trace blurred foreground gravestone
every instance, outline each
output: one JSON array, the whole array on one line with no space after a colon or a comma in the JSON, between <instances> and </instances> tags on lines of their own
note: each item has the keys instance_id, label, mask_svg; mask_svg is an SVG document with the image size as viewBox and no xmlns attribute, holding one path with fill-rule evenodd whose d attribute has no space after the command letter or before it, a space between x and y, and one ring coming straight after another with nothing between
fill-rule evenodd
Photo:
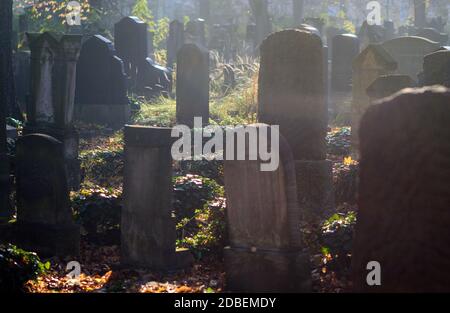
<instances>
[{"instance_id":1,"label":"blurred foreground gravestone","mask_svg":"<svg viewBox=\"0 0 450 313\"><path fill-rule=\"evenodd\" d=\"M246 161L225 161L224 169L225 177L225 188L227 195L227 217L230 246L225 249L225 262L227 282L227 289L234 292L310 292L311 286L309 255L304 250L300 229L301 213L297 198L295 163L287 141L280 137L280 165L276 171L261 171L262 160L249 160L250 152L247 144ZM268 125L259 124L246 127L252 128L258 133ZM264 141L271 137L270 128L266 130L267 137L258 138Z\"/></svg>"},{"instance_id":2,"label":"blurred foreground gravestone","mask_svg":"<svg viewBox=\"0 0 450 313\"><path fill-rule=\"evenodd\" d=\"M269 35L261 46L261 63L259 75L259 122L271 125L279 125L281 134L286 138L292 150L297 174L298 198L300 207L305 214L309 216L321 215L333 207L332 174L332 163L327 160L325 138L327 131L327 109L324 93L323 49L321 40L318 36L306 31L296 30L286 30Z\"/></svg>"},{"instance_id":3,"label":"blurred foreground gravestone","mask_svg":"<svg viewBox=\"0 0 450 313\"><path fill-rule=\"evenodd\" d=\"M209 51L206 50L194 44L186 44L178 51L177 72L176 103L176 108L177 124L187 125L192 128L194 125L194 117L201 117L204 125L209 124Z\"/></svg>"},{"instance_id":4,"label":"blurred foreground gravestone","mask_svg":"<svg viewBox=\"0 0 450 313\"><path fill-rule=\"evenodd\" d=\"M168 271L182 269L188 267L192 260L192 256L188 250L176 251L176 228L175 221L172 215L172 194L173 190L172 177L172 160L171 153L172 141L170 128L161 128L130 126L125 127L125 158L124 181L124 206L122 211L121 234L122 263L128 265L147 268L159 271Z\"/></svg>"},{"instance_id":5,"label":"blurred foreground gravestone","mask_svg":"<svg viewBox=\"0 0 450 313\"><path fill-rule=\"evenodd\" d=\"M64 144L52 137L42 134L31 134L20 138L17 142L16 162L17 166L16 174L17 184L17 210L16 237L21 247L34 251L45 256L77 256L79 252L80 228L73 222L70 204L65 163Z\"/></svg>"},{"instance_id":6,"label":"blurred foreground gravestone","mask_svg":"<svg viewBox=\"0 0 450 313\"><path fill-rule=\"evenodd\" d=\"M112 42L100 35L95 35L85 41L81 50L77 66L77 76L75 102L78 119L84 122L120 127L128 122L130 115L130 107L128 102L126 86L126 79L123 62L116 54Z\"/></svg>"},{"instance_id":7,"label":"blurred foreground gravestone","mask_svg":"<svg viewBox=\"0 0 450 313\"><path fill-rule=\"evenodd\" d=\"M46 32L42 34L27 34L31 53L31 101L27 111L27 122L24 128L24 134L42 133L53 137L62 142L64 152L65 164L68 175L68 183L70 188L77 189L80 183L80 163L78 157L78 150L79 140L78 133L73 125L74 117L74 100L76 84L76 66L81 46L81 36L75 35L59 35Z\"/></svg>"},{"instance_id":8,"label":"blurred foreground gravestone","mask_svg":"<svg viewBox=\"0 0 450 313\"><path fill-rule=\"evenodd\" d=\"M445 249L450 243L450 211L448 205L450 201L450 91L442 87L419 89L409 89L393 98L372 106L367 112L362 120L360 133L361 141L360 181L359 192L359 208L352 257L354 292L402 293L407 292L419 293L426 292L450 292L450 255ZM368 273L367 266L370 261L377 261L381 267L381 286L369 286L366 280Z\"/></svg>"},{"instance_id":9,"label":"blurred foreground gravestone","mask_svg":"<svg viewBox=\"0 0 450 313\"><path fill-rule=\"evenodd\" d=\"M352 133L352 149L354 156L358 157L359 137L358 139L359 126L361 118L371 104L370 98L367 94L367 89L378 77L391 74L397 69L397 63L381 45L370 45L361 52L353 62L353 87L352 91L353 95L352 104L352 115L351 119Z\"/></svg>"},{"instance_id":10,"label":"blurred foreground gravestone","mask_svg":"<svg viewBox=\"0 0 450 313\"><path fill-rule=\"evenodd\" d=\"M442 85L450 88L450 50L441 50L425 56L424 61L424 85L428 86L435 85Z\"/></svg>"}]
</instances>

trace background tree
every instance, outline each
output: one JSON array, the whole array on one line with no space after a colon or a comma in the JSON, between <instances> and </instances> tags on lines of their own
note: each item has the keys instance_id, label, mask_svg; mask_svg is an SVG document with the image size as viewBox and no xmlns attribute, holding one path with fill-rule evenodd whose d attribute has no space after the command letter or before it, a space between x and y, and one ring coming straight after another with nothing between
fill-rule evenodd
<instances>
[{"instance_id":1,"label":"background tree","mask_svg":"<svg viewBox=\"0 0 450 313\"><path fill-rule=\"evenodd\" d=\"M264 39L271 33L272 29L271 21L270 19L268 5L268 0L249 0L249 4L255 21L256 27L256 35L257 45L261 44Z\"/></svg>"}]
</instances>

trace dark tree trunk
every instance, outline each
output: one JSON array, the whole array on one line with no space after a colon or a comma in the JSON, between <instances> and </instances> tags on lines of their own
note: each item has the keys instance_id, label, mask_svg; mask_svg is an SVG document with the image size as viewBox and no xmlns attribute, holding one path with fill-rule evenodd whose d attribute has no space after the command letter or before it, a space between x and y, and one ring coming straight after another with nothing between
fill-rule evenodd
<instances>
[{"instance_id":1,"label":"dark tree trunk","mask_svg":"<svg viewBox=\"0 0 450 313\"><path fill-rule=\"evenodd\" d=\"M302 22L303 24L304 16L305 0L293 0L293 9L294 27L298 27Z\"/></svg>"},{"instance_id":2,"label":"dark tree trunk","mask_svg":"<svg viewBox=\"0 0 450 313\"><path fill-rule=\"evenodd\" d=\"M414 0L415 23L415 26L418 28L422 28L426 27L426 0Z\"/></svg>"},{"instance_id":3,"label":"dark tree trunk","mask_svg":"<svg viewBox=\"0 0 450 313\"><path fill-rule=\"evenodd\" d=\"M15 101L12 66L12 0L1 0L0 3L0 217L6 217L8 209L9 171L9 164L7 156L6 131L6 122L5 120L9 110L14 107Z\"/></svg>"}]
</instances>

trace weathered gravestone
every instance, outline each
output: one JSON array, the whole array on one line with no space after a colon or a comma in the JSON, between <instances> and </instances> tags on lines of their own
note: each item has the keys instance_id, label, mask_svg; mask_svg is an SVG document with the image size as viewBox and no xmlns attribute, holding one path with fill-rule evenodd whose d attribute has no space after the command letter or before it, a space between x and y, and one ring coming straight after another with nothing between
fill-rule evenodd
<instances>
[{"instance_id":1,"label":"weathered gravestone","mask_svg":"<svg viewBox=\"0 0 450 313\"><path fill-rule=\"evenodd\" d=\"M27 34L31 53L31 95L30 104L27 111L27 122L24 128L24 134L43 133L55 138L63 143L65 162L68 174L69 187L76 189L80 182L80 163L78 159L78 148L79 140L77 131L73 125L74 113L74 101L76 82L76 66L81 46L81 36L75 35L57 35L49 33L41 34Z\"/></svg>"},{"instance_id":2,"label":"weathered gravestone","mask_svg":"<svg viewBox=\"0 0 450 313\"><path fill-rule=\"evenodd\" d=\"M439 49L439 44L423 38L410 36L412 37L402 37L387 41L382 44L383 48L387 51L398 64L397 72L400 74L407 75L414 79L417 83L418 79L418 74L423 71L423 59L426 55L436 51Z\"/></svg>"},{"instance_id":3,"label":"weathered gravestone","mask_svg":"<svg viewBox=\"0 0 450 313\"><path fill-rule=\"evenodd\" d=\"M148 127L126 126L125 131L125 158L124 181L124 206L122 211L121 234L122 264L137 266L163 271L181 269L189 265L192 257L188 250L177 251L175 246L176 238L176 228L175 221L172 215L172 162L171 151L172 141L170 128L154 128Z\"/></svg>"},{"instance_id":4,"label":"weathered gravestone","mask_svg":"<svg viewBox=\"0 0 450 313\"><path fill-rule=\"evenodd\" d=\"M369 109L363 119L360 132L361 142L360 180L359 191L359 209L352 255L352 272L355 292L450 292L450 271L447 270L450 263L450 255L446 249L450 243L450 211L448 205L450 201L450 111L450 91L442 87L419 89L409 89L393 98L389 98ZM371 286L367 285L367 264L373 261L378 262L381 267L381 286Z\"/></svg>"},{"instance_id":5,"label":"weathered gravestone","mask_svg":"<svg viewBox=\"0 0 450 313\"><path fill-rule=\"evenodd\" d=\"M209 52L194 44L187 44L182 47L178 53L177 70L177 85L176 89L177 117L177 123L193 127L195 117L201 117L204 125L209 123Z\"/></svg>"},{"instance_id":6,"label":"weathered gravestone","mask_svg":"<svg viewBox=\"0 0 450 313\"><path fill-rule=\"evenodd\" d=\"M425 56L424 61L424 84L428 86L433 85L442 85L450 88L450 50L442 50Z\"/></svg>"},{"instance_id":7,"label":"weathered gravestone","mask_svg":"<svg viewBox=\"0 0 450 313\"><path fill-rule=\"evenodd\" d=\"M382 43L385 39L385 30L383 26L379 25L369 25L367 21L364 21L358 33L358 38L360 39L361 49L362 50L366 49L370 44L375 44Z\"/></svg>"},{"instance_id":8,"label":"weathered gravestone","mask_svg":"<svg viewBox=\"0 0 450 313\"><path fill-rule=\"evenodd\" d=\"M261 63L259 75L259 82L258 103L259 107L258 118L260 122L272 125L279 125L281 134L286 138L292 150L296 164L298 192L298 197L301 209L310 214L320 214L333 206L331 164L326 158L327 109L324 93L323 46L319 37L309 32L298 30L287 30L272 34L261 44Z\"/></svg>"},{"instance_id":9,"label":"weathered gravestone","mask_svg":"<svg viewBox=\"0 0 450 313\"><path fill-rule=\"evenodd\" d=\"M352 63L359 53L359 39L354 35L348 34L334 36L332 46L333 46L332 55L331 78L331 88L332 92L331 95L332 111L334 112L341 111L345 104L351 102L352 78Z\"/></svg>"},{"instance_id":10,"label":"weathered gravestone","mask_svg":"<svg viewBox=\"0 0 450 313\"><path fill-rule=\"evenodd\" d=\"M173 20L170 24L169 34L167 40L167 66L172 69L177 60L177 54L178 52L184 44L184 24L177 20Z\"/></svg>"},{"instance_id":11,"label":"weathered gravestone","mask_svg":"<svg viewBox=\"0 0 450 313\"><path fill-rule=\"evenodd\" d=\"M310 292L311 286L309 256L303 249L302 237L299 228L302 213L297 200L296 187L295 162L288 144L284 138L280 137L279 148L280 165L276 171L261 171L261 160L250 160L249 156L251 152L246 144L246 161L225 161L224 169L225 177L225 188L227 195L227 217L230 246L225 249L225 262L227 282L227 289L236 292ZM258 137L261 141L272 137L266 124L249 125L247 129L253 128L259 134L262 127L266 128L267 137Z\"/></svg>"},{"instance_id":12,"label":"weathered gravestone","mask_svg":"<svg viewBox=\"0 0 450 313\"><path fill-rule=\"evenodd\" d=\"M22 246L45 256L77 256L79 252L80 229L73 222L69 199L69 192L66 172L64 144L54 138L43 134L31 134L20 138L17 142L16 162L17 166L16 172L17 188L17 239Z\"/></svg>"},{"instance_id":13,"label":"weathered gravestone","mask_svg":"<svg viewBox=\"0 0 450 313\"><path fill-rule=\"evenodd\" d=\"M144 95L149 99L163 95L168 96L172 91L172 71L169 69L157 64L150 58L146 58L145 62L140 66L137 78L138 82L138 90L141 90Z\"/></svg>"},{"instance_id":14,"label":"weathered gravestone","mask_svg":"<svg viewBox=\"0 0 450 313\"><path fill-rule=\"evenodd\" d=\"M371 104L370 98L367 94L367 89L378 77L391 74L397 69L397 63L381 45L370 45L360 53L353 63L353 87L352 92L353 94L351 119L352 133L352 145L353 153L356 157L358 153L359 140L358 136L360 120L367 109Z\"/></svg>"},{"instance_id":15,"label":"weathered gravestone","mask_svg":"<svg viewBox=\"0 0 450 313\"><path fill-rule=\"evenodd\" d=\"M405 75L388 75L384 76L379 76L367 89L367 94L372 102L392 95L403 89L415 87L415 83L409 76Z\"/></svg>"},{"instance_id":16,"label":"weathered gravestone","mask_svg":"<svg viewBox=\"0 0 450 313\"><path fill-rule=\"evenodd\" d=\"M90 38L83 44L77 66L77 75L75 101L78 119L85 122L122 127L129 119L130 113L130 109L127 96L126 83L126 77L122 60L116 56L112 42L100 35L95 35Z\"/></svg>"}]
</instances>

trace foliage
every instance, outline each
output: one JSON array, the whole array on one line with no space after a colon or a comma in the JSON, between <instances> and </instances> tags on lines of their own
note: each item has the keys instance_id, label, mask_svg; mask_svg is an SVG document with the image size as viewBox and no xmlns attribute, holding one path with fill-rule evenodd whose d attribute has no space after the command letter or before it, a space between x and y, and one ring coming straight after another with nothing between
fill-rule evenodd
<instances>
[{"instance_id":1,"label":"foliage","mask_svg":"<svg viewBox=\"0 0 450 313\"><path fill-rule=\"evenodd\" d=\"M224 174L223 161L217 160L202 160L198 161L188 160L180 161L180 165L182 173L186 174L188 173L205 177L215 180L218 184L223 185L224 178Z\"/></svg>"},{"instance_id":2,"label":"foliage","mask_svg":"<svg viewBox=\"0 0 450 313\"><path fill-rule=\"evenodd\" d=\"M120 224L122 203L122 189L103 188L99 186L95 186L91 188L83 188L79 191L71 194L72 207L76 218L83 228L84 234L93 237L97 237L98 234L106 234L119 231Z\"/></svg>"},{"instance_id":3,"label":"foliage","mask_svg":"<svg viewBox=\"0 0 450 313\"><path fill-rule=\"evenodd\" d=\"M219 186L214 180L194 175L187 175L174 178L174 212L177 223L177 247L189 248L196 253L197 257L202 257L203 253L220 250L223 246L223 242L225 238L225 203L223 197L223 187Z\"/></svg>"},{"instance_id":4,"label":"foliage","mask_svg":"<svg viewBox=\"0 0 450 313\"><path fill-rule=\"evenodd\" d=\"M350 158L345 158L344 163L334 167L333 172L335 191L335 196L336 204L356 204L357 200L358 188L359 164Z\"/></svg>"},{"instance_id":5,"label":"foliage","mask_svg":"<svg viewBox=\"0 0 450 313\"><path fill-rule=\"evenodd\" d=\"M322 251L327 259L327 265L330 270L335 270L342 273L347 273L350 267L352 246L354 234L354 228L356 224L356 212L349 212L346 214L335 214L322 224L322 234L320 239L319 239L322 246Z\"/></svg>"},{"instance_id":6,"label":"foliage","mask_svg":"<svg viewBox=\"0 0 450 313\"><path fill-rule=\"evenodd\" d=\"M348 156L351 152L351 127L341 127L343 128L338 128L329 133L326 138L327 142L327 149L329 154L341 156Z\"/></svg>"},{"instance_id":7,"label":"foliage","mask_svg":"<svg viewBox=\"0 0 450 313\"><path fill-rule=\"evenodd\" d=\"M0 246L0 292L19 292L24 291L24 284L28 281L36 278L47 271L50 267L50 262L42 263L37 254L25 251L13 245L9 244L5 246Z\"/></svg>"},{"instance_id":8,"label":"foliage","mask_svg":"<svg viewBox=\"0 0 450 313\"><path fill-rule=\"evenodd\" d=\"M155 99L150 102L146 102L143 100L138 101L139 110L135 114L133 118L135 123L139 125L153 126L164 127L170 127L176 125L176 104L175 100L170 98L166 98L161 96Z\"/></svg>"}]
</instances>

